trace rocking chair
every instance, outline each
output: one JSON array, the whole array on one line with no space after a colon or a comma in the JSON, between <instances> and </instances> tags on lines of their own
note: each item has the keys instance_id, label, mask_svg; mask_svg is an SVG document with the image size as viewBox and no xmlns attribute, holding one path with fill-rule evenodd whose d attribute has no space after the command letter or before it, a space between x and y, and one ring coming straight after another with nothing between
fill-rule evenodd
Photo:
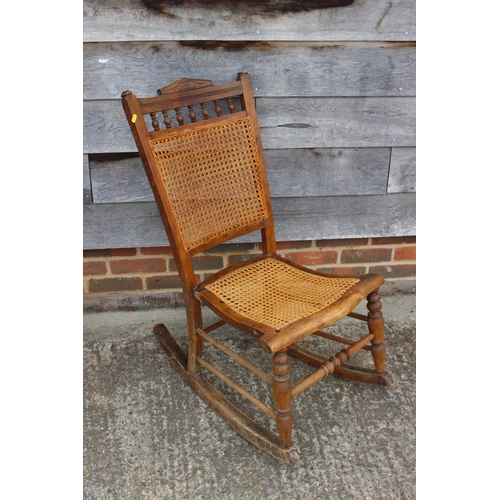
<instances>
[{"instance_id":1,"label":"rocking chair","mask_svg":"<svg viewBox=\"0 0 500 500\"><path fill-rule=\"evenodd\" d=\"M122 93L122 104L158 206L179 273L186 304L188 347L185 353L163 324L153 327L154 334L175 367L194 391L228 424L249 442L283 462L294 463L300 458L292 440L292 398L329 374L364 383L391 386L393 377L385 371L384 323L378 290L385 280L379 275L349 276L321 273L298 265L277 255L273 214L250 76L241 72L235 82L217 85L208 80L182 79L159 90L157 97L137 98L130 90ZM257 230L262 232L262 256L231 265L197 284L191 258L195 255L230 240ZM202 357L205 340L269 384L274 398L274 409L266 405ZM258 346L272 355L272 375L265 371L219 341L210 333L225 323L257 339ZM227 399L201 374L204 369L214 374L276 422L277 434L255 422ZM366 322L368 333L355 342L320 330L347 316ZM343 343L346 347L329 358L297 343L311 334ZM294 385L290 376L289 355L315 368L310 374ZM369 350L373 358L374 370L346 363L359 349ZM207 306L221 319L214 324L204 326L201 306ZM352 311L363 299L367 299L367 316Z\"/></svg>"}]
</instances>

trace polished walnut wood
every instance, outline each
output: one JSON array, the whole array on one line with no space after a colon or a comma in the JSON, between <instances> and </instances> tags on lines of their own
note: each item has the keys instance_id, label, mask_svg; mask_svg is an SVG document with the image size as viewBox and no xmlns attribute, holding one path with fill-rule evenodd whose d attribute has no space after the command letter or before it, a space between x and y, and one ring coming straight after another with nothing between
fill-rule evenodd
<instances>
[{"instance_id":1,"label":"polished walnut wood","mask_svg":"<svg viewBox=\"0 0 500 500\"><path fill-rule=\"evenodd\" d=\"M347 276L319 272L298 265L277 255L273 213L251 81L248 73L240 73L236 81L218 85L209 80L185 78L159 89L157 97L137 98L130 90L122 93L122 104L139 152L165 228L179 273L186 304L188 347L184 353L163 324L154 326L154 333L174 366L198 395L243 437L267 453L287 463L294 463L300 458L292 440L293 417L292 404L293 398L330 374L359 382L387 386L394 382L385 369L384 323L379 288L385 282L381 275ZM192 257L215 246L254 231L260 231L262 240L262 256L231 265L198 284L192 262ZM203 358L204 343L217 349L257 377L271 390L275 409L262 402L218 367ZM269 374L210 334L225 323L255 338L256 344L270 355ZM204 376L205 370L216 376L275 422L277 434L251 420L210 384ZM345 339L321 330L348 316L367 324L368 331L357 340ZM334 355L327 357L298 343L312 334L346 345ZM313 371L294 385L289 356L313 367ZM347 362L360 350L370 350L375 369L358 367ZM221 319L212 325L204 327L202 305L209 308ZM363 315L352 311L363 300L367 300L368 314Z\"/></svg>"}]
</instances>

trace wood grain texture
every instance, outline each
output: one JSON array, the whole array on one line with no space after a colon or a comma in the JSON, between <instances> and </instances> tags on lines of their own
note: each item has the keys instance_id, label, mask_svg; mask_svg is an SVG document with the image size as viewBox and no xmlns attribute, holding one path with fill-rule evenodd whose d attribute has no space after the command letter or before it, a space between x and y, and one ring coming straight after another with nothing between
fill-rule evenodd
<instances>
[{"instance_id":1,"label":"wood grain texture","mask_svg":"<svg viewBox=\"0 0 500 500\"><path fill-rule=\"evenodd\" d=\"M162 40L167 36L171 40L214 40L271 41L284 40L307 41L311 40L328 41L376 40L413 41L416 36L416 0L356 0L348 7L313 9L314 2L302 2L304 10L298 9L294 12L271 10L264 7L255 9L244 2L231 2L215 1L205 2L187 1L183 2L127 0L84 0L83 16L84 42ZM269 1L269 6L277 3Z\"/></svg>"},{"instance_id":2,"label":"wood grain texture","mask_svg":"<svg viewBox=\"0 0 500 500\"><path fill-rule=\"evenodd\" d=\"M83 155L83 203L92 203L92 192L90 174L89 158L88 155Z\"/></svg>"},{"instance_id":3,"label":"wood grain texture","mask_svg":"<svg viewBox=\"0 0 500 500\"><path fill-rule=\"evenodd\" d=\"M402 147L415 146L415 97L344 97L340 98L256 98L262 141L264 149L302 148L317 148L332 147L337 148L360 147ZM83 153L133 152L137 151L132 135L124 118L120 102L116 100L84 101L83 108Z\"/></svg>"},{"instance_id":4,"label":"wood grain texture","mask_svg":"<svg viewBox=\"0 0 500 500\"><path fill-rule=\"evenodd\" d=\"M91 161L92 181L95 192L94 203L116 203L133 202L154 201L154 197L140 158L126 158L119 160Z\"/></svg>"},{"instance_id":5,"label":"wood grain texture","mask_svg":"<svg viewBox=\"0 0 500 500\"><path fill-rule=\"evenodd\" d=\"M367 148L353 149L319 148L317 149L292 149L270 150L265 151L270 189L272 197L312 197L317 196L385 194L389 167L390 148ZM94 203L109 203L155 201L140 158L125 158L121 160L91 161L92 185L94 196Z\"/></svg>"},{"instance_id":6,"label":"wood grain texture","mask_svg":"<svg viewBox=\"0 0 500 500\"><path fill-rule=\"evenodd\" d=\"M415 96L415 43L357 42L353 43L303 42L178 42L158 42L96 43L84 43L83 72L83 99L117 99L123 90L129 89L139 96L151 96L167 81L173 81L187 76L208 78L216 83L231 82L239 71L247 71L251 75L255 97L325 96Z\"/></svg>"},{"instance_id":7,"label":"wood grain texture","mask_svg":"<svg viewBox=\"0 0 500 500\"><path fill-rule=\"evenodd\" d=\"M157 207L154 202L146 203L100 204L89 204L83 206L83 249L132 248L146 246L165 246L169 244Z\"/></svg>"},{"instance_id":8,"label":"wood grain texture","mask_svg":"<svg viewBox=\"0 0 500 500\"><path fill-rule=\"evenodd\" d=\"M265 151L271 196L276 197L301 197L380 194L385 194L387 174L389 163L389 148L312 148L310 149L271 149Z\"/></svg>"},{"instance_id":9,"label":"wood grain texture","mask_svg":"<svg viewBox=\"0 0 500 500\"><path fill-rule=\"evenodd\" d=\"M402 98L393 97L389 98L346 98L283 98L279 99L267 98L257 99L257 108L264 149L295 147L299 148L324 147L364 147L415 146L415 99L410 97Z\"/></svg>"},{"instance_id":10,"label":"wood grain texture","mask_svg":"<svg viewBox=\"0 0 500 500\"><path fill-rule=\"evenodd\" d=\"M387 189L388 193L407 192L416 192L416 148L392 148L389 180Z\"/></svg>"},{"instance_id":11,"label":"wood grain texture","mask_svg":"<svg viewBox=\"0 0 500 500\"><path fill-rule=\"evenodd\" d=\"M285 198L273 200L278 239L282 241L293 241L313 239L344 238L357 238L381 236L400 236L416 234L415 221L415 195L411 193L388 195L348 196L304 198Z\"/></svg>"},{"instance_id":12,"label":"wood grain texture","mask_svg":"<svg viewBox=\"0 0 500 500\"><path fill-rule=\"evenodd\" d=\"M296 241L312 239L380 237L412 235L416 235L415 193L401 193L388 195L346 196L292 198L277 198L273 200L277 241ZM83 207L84 224L84 248L88 249L163 246L169 244L156 206L154 202L134 203L90 204ZM233 242L260 242L260 233L256 232L239 238Z\"/></svg>"}]
</instances>

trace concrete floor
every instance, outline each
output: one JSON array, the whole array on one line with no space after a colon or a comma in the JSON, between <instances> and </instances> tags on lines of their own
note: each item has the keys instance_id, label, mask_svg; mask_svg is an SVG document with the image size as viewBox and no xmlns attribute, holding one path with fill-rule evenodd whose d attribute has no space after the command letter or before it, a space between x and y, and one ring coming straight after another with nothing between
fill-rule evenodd
<instances>
[{"instance_id":1,"label":"concrete floor","mask_svg":"<svg viewBox=\"0 0 500 500\"><path fill-rule=\"evenodd\" d=\"M151 332L152 325L163 321L181 345L185 345L185 312L181 309L157 309L148 311L92 313L84 313L84 499L90 500L189 499L239 499L312 499L412 499L416 498L415 477L416 458L415 453L415 357L416 311L415 294L382 297L383 311L386 319L387 369L394 376L395 384L389 388L362 385L332 377L324 379L294 399L293 405L294 426L292 438L300 453L301 460L293 466L281 463L251 445L232 430L191 391L171 365ZM244 351L251 361L269 360L252 339L224 327L216 336L234 349ZM223 369L261 399L272 405L268 388L236 363L228 363ZM363 327L362 323L347 319L334 327L334 332L348 337ZM256 420L274 430L272 421L242 402ZM207 356L221 367L226 356L207 350ZM331 348L324 339L316 338L310 340L316 349ZM300 378L308 371L293 363L291 372ZM370 364L369 353L361 351L359 364ZM241 397L213 382L239 404Z\"/></svg>"}]
</instances>

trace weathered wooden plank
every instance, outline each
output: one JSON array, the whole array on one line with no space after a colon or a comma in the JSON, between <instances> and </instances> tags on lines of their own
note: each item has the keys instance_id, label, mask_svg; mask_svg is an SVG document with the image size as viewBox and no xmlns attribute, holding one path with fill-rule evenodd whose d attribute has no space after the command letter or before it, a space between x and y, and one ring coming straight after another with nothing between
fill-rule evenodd
<instances>
[{"instance_id":1,"label":"weathered wooden plank","mask_svg":"<svg viewBox=\"0 0 500 500\"><path fill-rule=\"evenodd\" d=\"M83 203L92 203L92 195L90 175L89 159L88 155L83 155Z\"/></svg>"},{"instance_id":2,"label":"weathered wooden plank","mask_svg":"<svg viewBox=\"0 0 500 500\"><path fill-rule=\"evenodd\" d=\"M265 154L271 193L273 197L277 197L385 194L387 182L390 148L325 149L305 149L267 150ZM140 159L141 158L107 159L99 161L91 160L92 186L94 203L109 203L155 201Z\"/></svg>"},{"instance_id":3,"label":"weathered wooden plank","mask_svg":"<svg viewBox=\"0 0 500 500\"><path fill-rule=\"evenodd\" d=\"M98 161L91 160L92 181L93 189L95 190L94 203L117 203L154 201L154 197L141 161L139 157L117 159L106 159Z\"/></svg>"},{"instance_id":4,"label":"weathered wooden plank","mask_svg":"<svg viewBox=\"0 0 500 500\"><path fill-rule=\"evenodd\" d=\"M198 42L84 43L83 72L83 99L117 99L124 90L131 90L140 97L155 95L156 89L183 77L208 78L218 84L234 80L238 72L246 71L251 75L255 96L275 97L284 96L415 96L415 43L356 42L352 43L302 42Z\"/></svg>"},{"instance_id":5,"label":"weathered wooden plank","mask_svg":"<svg viewBox=\"0 0 500 500\"><path fill-rule=\"evenodd\" d=\"M415 217L415 193L401 193L389 195L350 196L295 198L278 198L273 200L277 239L281 241L294 240L404 236L416 234ZM83 237L85 249L115 248L169 245L154 201L138 203L90 204L84 205L84 232ZM233 241L243 242L258 241L259 234L254 233Z\"/></svg>"},{"instance_id":6,"label":"weathered wooden plank","mask_svg":"<svg viewBox=\"0 0 500 500\"><path fill-rule=\"evenodd\" d=\"M135 152L138 151L126 119L120 100L99 100L95 101L83 101L83 153L112 153Z\"/></svg>"},{"instance_id":7,"label":"weathered wooden plank","mask_svg":"<svg viewBox=\"0 0 500 500\"><path fill-rule=\"evenodd\" d=\"M388 193L415 192L416 190L416 148L392 148L390 165L390 169L388 185Z\"/></svg>"},{"instance_id":8,"label":"weathered wooden plank","mask_svg":"<svg viewBox=\"0 0 500 500\"><path fill-rule=\"evenodd\" d=\"M295 147L299 148L330 147L364 147L415 146L415 99L410 97L374 98L347 98L282 98L278 99L268 98L257 99L257 110L261 131L263 148L269 149Z\"/></svg>"},{"instance_id":9,"label":"weathered wooden plank","mask_svg":"<svg viewBox=\"0 0 500 500\"><path fill-rule=\"evenodd\" d=\"M300 148L392 147L415 146L415 97L344 97L336 98L256 98L263 146L267 149ZM83 153L132 152L137 151L119 100L98 100L83 102Z\"/></svg>"},{"instance_id":10,"label":"weathered wooden plank","mask_svg":"<svg viewBox=\"0 0 500 500\"><path fill-rule=\"evenodd\" d=\"M259 2L231 2L227 0L192 0L183 2L134 0L84 0L83 21L84 41L114 41L169 40L219 40L264 41L291 40L302 41L319 40L326 41L375 40L414 41L416 37L416 0L355 0L350 6L328 8L328 2L315 0L299 1L270 0ZM331 0L330 5L336 4Z\"/></svg>"},{"instance_id":11,"label":"weathered wooden plank","mask_svg":"<svg viewBox=\"0 0 500 500\"><path fill-rule=\"evenodd\" d=\"M166 236L156 204L152 202L144 203L98 204L87 204L83 206L83 249L120 248L151 246L164 246L169 244Z\"/></svg>"},{"instance_id":12,"label":"weathered wooden plank","mask_svg":"<svg viewBox=\"0 0 500 500\"><path fill-rule=\"evenodd\" d=\"M285 198L273 200L274 213L276 218L277 236L279 240L295 240L399 236L416 235L415 216L415 193L402 193L387 195L352 196L303 198Z\"/></svg>"},{"instance_id":13,"label":"weathered wooden plank","mask_svg":"<svg viewBox=\"0 0 500 500\"><path fill-rule=\"evenodd\" d=\"M264 151L269 179L270 192L273 197L301 197L355 195L385 194L388 170L389 148L347 148L343 149L335 148L315 148L311 149L274 149Z\"/></svg>"}]
</instances>

